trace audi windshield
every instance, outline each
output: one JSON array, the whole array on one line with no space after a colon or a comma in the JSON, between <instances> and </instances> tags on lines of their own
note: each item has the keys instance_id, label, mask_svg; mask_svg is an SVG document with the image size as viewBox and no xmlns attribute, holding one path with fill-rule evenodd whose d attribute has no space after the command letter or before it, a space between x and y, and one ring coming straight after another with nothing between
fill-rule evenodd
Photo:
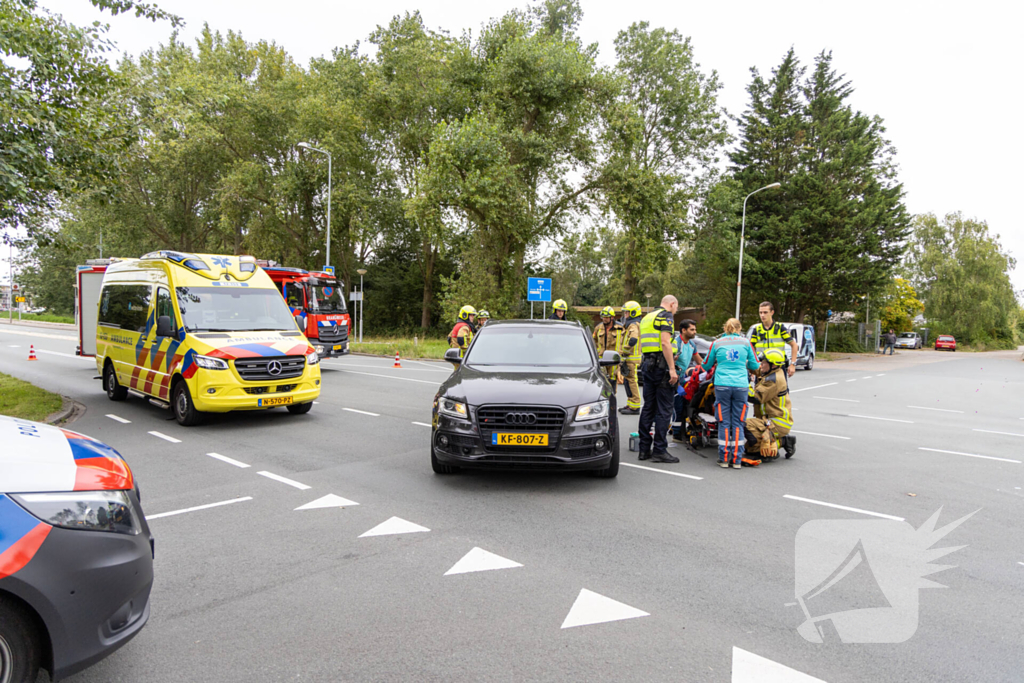
<instances>
[{"instance_id":1,"label":"audi windshield","mask_svg":"<svg viewBox=\"0 0 1024 683\"><path fill-rule=\"evenodd\" d=\"M472 367L504 366L567 368L587 368L594 364L594 360L587 337L580 332L579 328L554 326L541 328L537 326L521 327L510 325L483 329L474 341L465 362Z\"/></svg>"},{"instance_id":2,"label":"audi windshield","mask_svg":"<svg viewBox=\"0 0 1024 683\"><path fill-rule=\"evenodd\" d=\"M176 291L183 324L187 332L206 331L293 331L297 328L291 314L280 293L275 289L252 289L234 286L230 287L178 287Z\"/></svg>"}]
</instances>

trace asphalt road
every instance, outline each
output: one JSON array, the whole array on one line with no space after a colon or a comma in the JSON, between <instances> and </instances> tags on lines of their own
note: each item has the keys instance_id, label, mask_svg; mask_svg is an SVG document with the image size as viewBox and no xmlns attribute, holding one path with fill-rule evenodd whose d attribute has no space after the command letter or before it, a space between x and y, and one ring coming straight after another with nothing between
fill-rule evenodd
<instances>
[{"instance_id":1,"label":"asphalt road","mask_svg":"<svg viewBox=\"0 0 1024 683\"><path fill-rule=\"evenodd\" d=\"M71 681L369 681L538 680L811 681L1021 681L1024 675L1024 365L1011 354L940 354L924 350L861 362L823 363L791 380L800 450L794 459L736 471L676 445L680 464L641 467L622 443L624 466L616 480L596 480L578 474L468 473L445 477L432 474L427 453L431 399L448 370L443 364L406 362L400 371L385 360L356 356L324 362L324 392L311 413L295 417L282 410L217 416L200 428L181 428L166 413L133 397L120 404L106 400L92 362L74 357L75 342L61 330L0 326L0 370L78 399L88 410L72 428L105 441L121 451L135 471L156 541L156 580L151 621L133 642ZM866 532L863 548L878 584L864 581L864 564L834 590L804 601L815 615L881 605L892 608L853 635L828 633L824 643L810 643L796 631L806 617L794 587L810 561L795 555L803 524L819 520L874 521L904 538L879 547ZM878 558L902 549L906 565L929 560L953 567L928 577L947 589L917 588L918 570L901 596L892 592L891 567ZM941 508L937 528L974 513L943 539L917 543L928 520ZM445 575L467 556L508 568ZM864 640L895 638L893 622L919 617L903 642L873 643ZM298 508L329 495L346 499L344 507ZM362 536L386 521L415 532ZM939 559L923 551L929 546L964 548ZM825 523L826 536L841 538L847 526ZM637 427L632 416L621 420L625 436ZM39 351L39 362L26 362L29 343Z\"/></svg>"}]
</instances>

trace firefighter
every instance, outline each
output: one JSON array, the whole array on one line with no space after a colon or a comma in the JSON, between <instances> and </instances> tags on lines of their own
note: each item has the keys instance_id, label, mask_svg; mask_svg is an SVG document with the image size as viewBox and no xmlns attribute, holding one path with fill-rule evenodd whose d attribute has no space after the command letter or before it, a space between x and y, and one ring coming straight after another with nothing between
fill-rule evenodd
<instances>
[{"instance_id":1,"label":"firefighter","mask_svg":"<svg viewBox=\"0 0 1024 683\"><path fill-rule=\"evenodd\" d=\"M642 360L640 345L640 326L642 309L639 303L635 301L628 301L623 306L624 316L627 316L623 325L624 330L621 351L623 358L620 368L627 395L627 406L619 410L620 414L638 415L642 404L637 377L638 368Z\"/></svg>"},{"instance_id":2,"label":"firefighter","mask_svg":"<svg viewBox=\"0 0 1024 683\"><path fill-rule=\"evenodd\" d=\"M459 311L455 325L448 336L448 340L451 347L460 349L460 357L464 357L466 351L472 340L476 329L474 325L477 311L471 305L465 305Z\"/></svg>"},{"instance_id":3,"label":"firefighter","mask_svg":"<svg viewBox=\"0 0 1024 683\"><path fill-rule=\"evenodd\" d=\"M638 427L639 437L639 460L651 459L655 462L678 463L679 459L667 453L667 432L670 425L675 387L679 380L675 366L672 340L674 323L673 316L678 308L678 301L673 295L666 295L658 308L645 315L640 323L640 348L643 358L642 366L644 399ZM653 437L650 431L654 427Z\"/></svg>"},{"instance_id":4,"label":"firefighter","mask_svg":"<svg viewBox=\"0 0 1024 683\"><path fill-rule=\"evenodd\" d=\"M476 329L478 330L485 326L489 320L490 316L488 311L484 310L480 310L476 317Z\"/></svg>"},{"instance_id":5,"label":"firefighter","mask_svg":"<svg viewBox=\"0 0 1024 683\"><path fill-rule=\"evenodd\" d=\"M791 377L795 372L798 353L797 341L792 338L789 332L781 323L773 321L774 307L770 301L764 301L759 306L759 314L761 321L754 329L751 340L755 348L755 352L759 354L763 353L769 349L777 349L785 353L784 349L787 344L790 346L792 354L792 362L784 361L784 367L787 371L787 376Z\"/></svg>"},{"instance_id":6,"label":"firefighter","mask_svg":"<svg viewBox=\"0 0 1024 683\"><path fill-rule=\"evenodd\" d=\"M759 466L761 462L777 459L781 447L787 459L795 455L796 437L789 434L793 425L792 408L784 366L786 359L783 350L772 348L759 354L760 367L758 381L749 391L749 400L754 406L754 414L745 421L746 451L741 463L747 466Z\"/></svg>"},{"instance_id":7,"label":"firefighter","mask_svg":"<svg viewBox=\"0 0 1024 683\"><path fill-rule=\"evenodd\" d=\"M601 323L596 326L593 331L593 338L599 358L604 351L613 351L621 354L624 329L621 324L614 319L615 315L614 310L610 305L601 310ZM613 386L617 386L618 366L610 366L605 368L607 375Z\"/></svg>"},{"instance_id":8,"label":"firefighter","mask_svg":"<svg viewBox=\"0 0 1024 683\"><path fill-rule=\"evenodd\" d=\"M559 299L554 302L552 307L554 312L548 318L552 320L566 320L567 304L565 300Z\"/></svg>"}]
</instances>

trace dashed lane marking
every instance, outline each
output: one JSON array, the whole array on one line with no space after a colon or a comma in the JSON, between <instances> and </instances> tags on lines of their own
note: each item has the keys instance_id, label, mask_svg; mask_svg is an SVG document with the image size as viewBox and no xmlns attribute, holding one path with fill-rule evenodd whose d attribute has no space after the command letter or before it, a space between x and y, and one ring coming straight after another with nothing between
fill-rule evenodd
<instances>
[{"instance_id":1,"label":"dashed lane marking","mask_svg":"<svg viewBox=\"0 0 1024 683\"><path fill-rule=\"evenodd\" d=\"M220 454L213 452L205 454L211 457L240 468L248 468L252 466L245 463Z\"/></svg>"},{"instance_id":2,"label":"dashed lane marking","mask_svg":"<svg viewBox=\"0 0 1024 683\"><path fill-rule=\"evenodd\" d=\"M173 516L186 513L223 506L246 501L252 500L252 496L247 496L229 500L208 504L167 512L154 515L146 515L146 520L149 521L159 518Z\"/></svg>"},{"instance_id":3,"label":"dashed lane marking","mask_svg":"<svg viewBox=\"0 0 1024 683\"><path fill-rule=\"evenodd\" d=\"M1020 437L1024 437L1024 434L998 431L987 430L979 429L973 429L973 431L985 433L989 433L994 434L1015 436Z\"/></svg>"},{"instance_id":4,"label":"dashed lane marking","mask_svg":"<svg viewBox=\"0 0 1024 683\"><path fill-rule=\"evenodd\" d=\"M794 393L821 388L836 385L838 382L832 382L830 383L797 389L791 389L789 393Z\"/></svg>"},{"instance_id":5,"label":"dashed lane marking","mask_svg":"<svg viewBox=\"0 0 1024 683\"><path fill-rule=\"evenodd\" d=\"M858 403L861 401L857 400L840 398L819 396L813 396L812 398L824 400L829 400L847 402L853 402Z\"/></svg>"},{"instance_id":6,"label":"dashed lane marking","mask_svg":"<svg viewBox=\"0 0 1024 683\"><path fill-rule=\"evenodd\" d=\"M845 381L847 382L853 382L857 381L855 377L854 379L849 379Z\"/></svg>"},{"instance_id":7,"label":"dashed lane marking","mask_svg":"<svg viewBox=\"0 0 1024 683\"><path fill-rule=\"evenodd\" d=\"M36 349L37 354L38 353L59 356L79 360L83 360L91 363L95 363L95 359L90 357L77 356L73 354L46 350L44 349Z\"/></svg>"},{"instance_id":8,"label":"dashed lane marking","mask_svg":"<svg viewBox=\"0 0 1024 683\"><path fill-rule=\"evenodd\" d=\"M158 438L162 439L171 443L181 443L181 440L180 440L157 431L149 431L148 434Z\"/></svg>"},{"instance_id":9,"label":"dashed lane marking","mask_svg":"<svg viewBox=\"0 0 1024 683\"><path fill-rule=\"evenodd\" d=\"M921 447L918 450L940 453L960 455L969 457L993 460L1012 463L1021 464L1023 461L1012 459L974 454Z\"/></svg>"},{"instance_id":10,"label":"dashed lane marking","mask_svg":"<svg viewBox=\"0 0 1024 683\"><path fill-rule=\"evenodd\" d=\"M907 408L927 410L931 411L964 414L964 411L960 410L944 409L929 407L916 406L912 406L908 405Z\"/></svg>"},{"instance_id":11,"label":"dashed lane marking","mask_svg":"<svg viewBox=\"0 0 1024 683\"><path fill-rule=\"evenodd\" d=\"M20 345L8 345L9 348L21 348Z\"/></svg>"},{"instance_id":12,"label":"dashed lane marking","mask_svg":"<svg viewBox=\"0 0 1024 683\"><path fill-rule=\"evenodd\" d=\"M638 465L630 463L620 463L621 466L630 467L643 470L674 476L696 480L703 480L703 477L702 477L650 467Z\"/></svg>"},{"instance_id":13,"label":"dashed lane marking","mask_svg":"<svg viewBox=\"0 0 1024 683\"><path fill-rule=\"evenodd\" d=\"M851 437L824 434L811 432L794 430L790 430L790 434L791 433L816 436L845 440L850 440Z\"/></svg>"},{"instance_id":14,"label":"dashed lane marking","mask_svg":"<svg viewBox=\"0 0 1024 683\"><path fill-rule=\"evenodd\" d=\"M311 488L310 486L304 484L267 471L260 471L256 473L265 477L296 488L302 490L307 490Z\"/></svg>"},{"instance_id":15,"label":"dashed lane marking","mask_svg":"<svg viewBox=\"0 0 1024 683\"><path fill-rule=\"evenodd\" d=\"M848 414L849 417L853 417L865 419L870 419L882 421L886 421L902 423L909 424L914 424L913 421L890 418L879 417L873 416L868 416L856 414Z\"/></svg>"},{"instance_id":16,"label":"dashed lane marking","mask_svg":"<svg viewBox=\"0 0 1024 683\"><path fill-rule=\"evenodd\" d=\"M346 411L374 417L378 417L381 415L376 413L365 411L349 408L343 408L344 411Z\"/></svg>"},{"instance_id":17,"label":"dashed lane marking","mask_svg":"<svg viewBox=\"0 0 1024 683\"><path fill-rule=\"evenodd\" d=\"M429 423L426 423L414 421L413 420L412 424L425 427L431 428L433 426Z\"/></svg>"},{"instance_id":18,"label":"dashed lane marking","mask_svg":"<svg viewBox=\"0 0 1024 683\"><path fill-rule=\"evenodd\" d=\"M782 497L792 500L814 504L831 508L854 512L896 521L905 521L904 518L841 505L786 494Z\"/></svg>"},{"instance_id":19,"label":"dashed lane marking","mask_svg":"<svg viewBox=\"0 0 1024 683\"><path fill-rule=\"evenodd\" d=\"M130 424L131 421L118 416L113 414L108 414L105 416L117 422L124 424Z\"/></svg>"},{"instance_id":20,"label":"dashed lane marking","mask_svg":"<svg viewBox=\"0 0 1024 683\"><path fill-rule=\"evenodd\" d=\"M860 378L862 379L870 379L873 377L871 376L866 376L864 377Z\"/></svg>"},{"instance_id":21,"label":"dashed lane marking","mask_svg":"<svg viewBox=\"0 0 1024 683\"><path fill-rule=\"evenodd\" d=\"M376 373L369 373L350 370L339 369L339 371L354 374L377 377L381 377L395 380L429 384L435 386L439 386L440 382L436 381L422 380L412 378L393 376L395 375L387 375Z\"/></svg>"}]
</instances>

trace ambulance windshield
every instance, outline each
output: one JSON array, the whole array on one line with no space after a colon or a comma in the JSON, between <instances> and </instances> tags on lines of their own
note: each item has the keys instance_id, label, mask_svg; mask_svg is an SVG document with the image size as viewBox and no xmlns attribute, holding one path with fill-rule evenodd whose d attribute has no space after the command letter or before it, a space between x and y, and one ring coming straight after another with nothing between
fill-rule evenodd
<instances>
[{"instance_id":1,"label":"ambulance windshield","mask_svg":"<svg viewBox=\"0 0 1024 683\"><path fill-rule=\"evenodd\" d=\"M176 289L179 308L187 332L208 331L234 332L239 331L293 331L297 328L291 314L280 293L275 289L251 289L238 286L214 286L210 287L180 287Z\"/></svg>"}]
</instances>

